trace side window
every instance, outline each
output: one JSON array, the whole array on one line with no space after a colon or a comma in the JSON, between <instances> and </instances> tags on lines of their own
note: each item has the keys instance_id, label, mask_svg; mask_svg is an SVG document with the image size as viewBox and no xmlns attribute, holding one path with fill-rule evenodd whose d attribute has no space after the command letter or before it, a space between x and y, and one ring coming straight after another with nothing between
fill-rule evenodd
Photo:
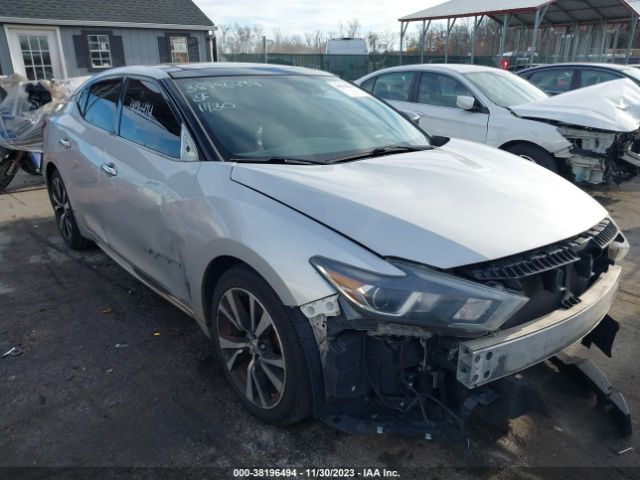
<instances>
[{"instance_id":1,"label":"side window","mask_svg":"<svg viewBox=\"0 0 640 480\"><path fill-rule=\"evenodd\" d=\"M371 93L373 92L374 84L377 78L378 77L374 77L367 80L360 85L362 89L363 89Z\"/></svg>"},{"instance_id":2,"label":"side window","mask_svg":"<svg viewBox=\"0 0 640 480\"><path fill-rule=\"evenodd\" d=\"M161 93L160 88L155 82L145 80L129 79L127 85L124 98L119 132L121 137L166 155L176 158L180 158L180 140L181 124L175 117L165 99Z\"/></svg>"},{"instance_id":3,"label":"side window","mask_svg":"<svg viewBox=\"0 0 640 480\"><path fill-rule=\"evenodd\" d=\"M372 93L379 98L387 100L409 101L410 91L412 81L415 75L415 72L397 72L393 73L385 74L376 77L375 85Z\"/></svg>"},{"instance_id":4,"label":"side window","mask_svg":"<svg viewBox=\"0 0 640 480\"><path fill-rule=\"evenodd\" d=\"M580 69L580 82L579 86L580 88L589 86L622 78L620 75L606 71L598 70Z\"/></svg>"},{"instance_id":5,"label":"side window","mask_svg":"<svg viewBox=\"0 0 640 480\"><path fill-rule=\"evenodd\" d=\"M100 128L112 133L115 133L115 117L116 105L120 94L121 86L121 79L113 79L95 83L90 86L83 115L86 121Z\"/></svg>"},{"instance_id":6,"label":"side window","mask_svg":"<svg viewBox=\"0 0 640 480\"><path fill-rule=\"evenodd\" d=\"M571 90L574 72L574 69L554 69L550 70L533 72L528 79L532 83L548 93L554 94L563 93Z\"/></svg>"},{"instance_id":7,"label":"side window","mask_svg":"<svg viewBox=\"0 0 640 480\"><path fill-rule=\"evenodd\" d=\"M457 96L466 96L475 97L461 82L449 76L431 72L423 72L420 80L418 92L418 102L430 105L457 108Z\"/></svg>"}]
</instances>

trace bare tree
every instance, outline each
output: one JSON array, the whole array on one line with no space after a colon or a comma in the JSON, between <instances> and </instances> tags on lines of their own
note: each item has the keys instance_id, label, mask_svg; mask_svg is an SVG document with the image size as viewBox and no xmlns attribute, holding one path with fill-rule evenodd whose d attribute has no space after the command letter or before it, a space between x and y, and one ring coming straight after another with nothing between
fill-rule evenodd
<instances>
[{"instance_id":1,"label":"bare tree","mask_svg":"<svg viewBox=\"0 0 640 480\"><path fill-rule=\"evenodd\" d=\"M355 38L359 36L360 34L361 25L360 21L356 18L353 18L348 21L346 29L347 37L351 38Z\"/></svg>"}]
</instances>

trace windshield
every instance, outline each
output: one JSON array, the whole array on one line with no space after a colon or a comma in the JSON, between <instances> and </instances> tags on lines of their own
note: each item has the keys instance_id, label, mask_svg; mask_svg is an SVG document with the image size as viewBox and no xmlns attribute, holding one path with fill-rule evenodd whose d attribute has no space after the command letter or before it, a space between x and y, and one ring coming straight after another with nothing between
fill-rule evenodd
<instances>
[{"instance_id":1,"label":"windshield","mask_svg":"<svg viewBox=\"0 0 640 480\"><path fill-rule=\"evenodd\" d=\"M466 73L463 75L492 102L497 105L503 107L509 107L537 101L547 98L549 96L543 91L529 82L511 73L495 69L495 71L486 71Z\"/></svg>"},{"instance_id":2,"label":"windshield","mask_svg":"<svg viewBox=\"0 0 640 480\"><path fill-rule=\"evenodd\" d=\"M355 86L332 76L310 76L288 75L284 76L242 76L181 79L176 82L203 125L227 160L238 159L265 160L275 158L303 159L318 162L329 162L346 156L389 146L425 147L429 145L428 136L387 105Z\"/></svg>"}]
</instances>

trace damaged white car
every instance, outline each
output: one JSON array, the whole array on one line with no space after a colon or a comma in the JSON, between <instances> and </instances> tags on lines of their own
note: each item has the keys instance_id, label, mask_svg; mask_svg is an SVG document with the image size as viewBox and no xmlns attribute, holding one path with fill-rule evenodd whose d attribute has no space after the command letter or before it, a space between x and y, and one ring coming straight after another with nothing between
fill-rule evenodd
<instances>
[{"instance_id":1,"label":"damaged white car","mask_svg":"<svg viewBox=\"0 0 640 480\"><path fill-rule=\"evenodd\" d=\"M636 175L640 168L640 155L636 154L640 133L640 88L627 78L551 97L534 85L511 73L491 67L451 64L431 65L412 65L381 70L357 80L356 84L400 109L420 114L420 126L432 135L457 137L488 144L529 159L577 183L618 183Z\"/></svg>"},{"instance_id":2,"label":"damaged white car","mask_svg":"<svg viewBox=\"0 0 640 480\"><path fill-rule=\"evenodd\" d=\"M313 414L337 427L352 431L417 433L428 438L449 426L461 427L476 404L497 404L506 388L515 373L554 356L577 341L594 344L610 355L618 324L607 315L620 281L620 262L630 246L604 208L572 184L533 163L491 147L459 139L432 138L391 107L358 88L331 75L315 70L235 63L119 68L94 76L64 108L49 118L45 131L44 166L51 201L62 237L71 248L82 248L94 242L136 278L193 317L210 338L233 390L248 410L262 420L276 424L293 423ZM623 426L631 425L622 396L608 388L605 399L616 407Z\"/></svg>"}]
</instances>

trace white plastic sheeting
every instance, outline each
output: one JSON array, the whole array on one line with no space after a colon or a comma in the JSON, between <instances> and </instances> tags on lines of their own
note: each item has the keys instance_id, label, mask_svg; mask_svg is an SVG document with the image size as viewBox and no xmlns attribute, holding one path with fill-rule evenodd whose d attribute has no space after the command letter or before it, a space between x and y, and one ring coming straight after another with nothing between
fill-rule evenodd
<instances>
[{"instance_id":1,"label":"white plastic sheeting","mask_svg":"<svg viewBox=\"0 0 640 480\"><path fill-rule=\"evenodd\" d=\"M54 112L66 102L82 79L71 79L58 82L54 81L45 81L31 82L19 75L12 75L0 80L0 86L7 94L0 104L0 146L7 149L37 152L42 152L42 133L44 121L48 115ZM36 94L29 94L27 90L36 90Z\"/></svg>"}]
</instances>

